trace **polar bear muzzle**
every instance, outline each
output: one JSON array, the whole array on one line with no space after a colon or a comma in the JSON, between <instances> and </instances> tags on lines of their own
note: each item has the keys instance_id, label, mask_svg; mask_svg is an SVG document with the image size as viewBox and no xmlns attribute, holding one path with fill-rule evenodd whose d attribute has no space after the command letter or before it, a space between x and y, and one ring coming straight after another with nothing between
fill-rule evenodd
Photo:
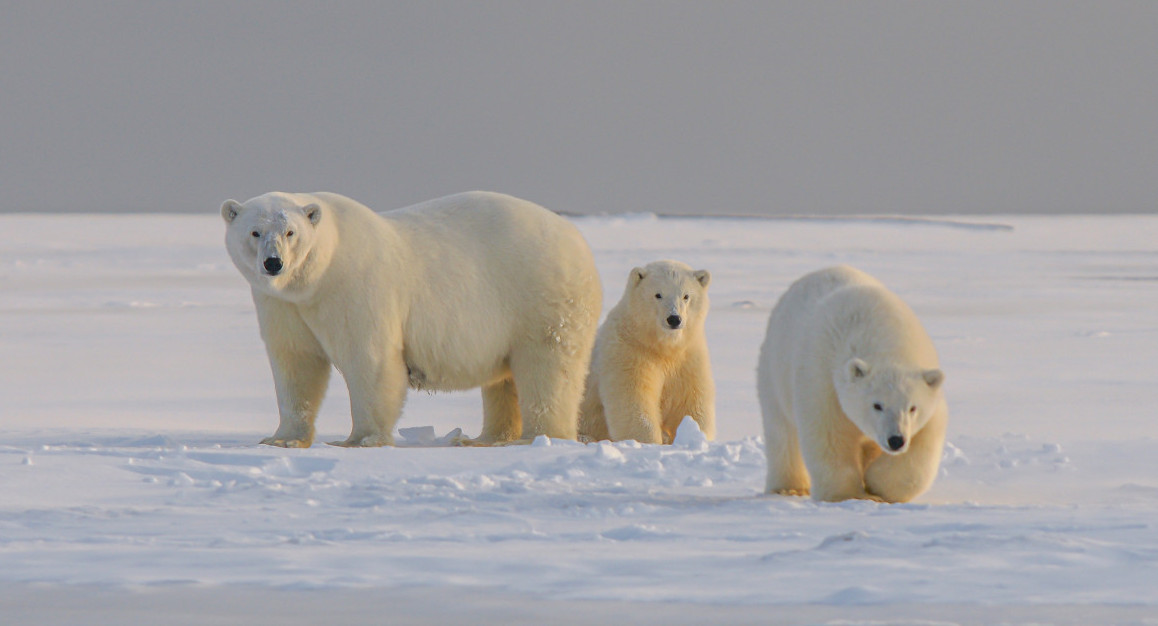
<instances>
[{"instance_id":1,"label":"polar bear muzzle","mask_svg":"<svg viewBox=\"0 0 1158 626\"><path fill-rule=\"evenodd\" d=\"M270 256L265 259L263 263L263 267L268 274L272 276L278 275L283 270L283 264L280 258L274 256Z\"/></svg>"}]
</instances>

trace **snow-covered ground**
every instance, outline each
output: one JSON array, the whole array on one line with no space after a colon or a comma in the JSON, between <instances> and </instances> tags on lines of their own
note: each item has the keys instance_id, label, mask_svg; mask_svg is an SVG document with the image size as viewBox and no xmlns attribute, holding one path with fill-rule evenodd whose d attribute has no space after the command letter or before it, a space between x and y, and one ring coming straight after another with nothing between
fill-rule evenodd
<instances>
[{"instance_id":1,"label":"snow-covered ground","mask_svg":"<svg viewBox=\"0 0 1158 626\"><path fill-rule=\"evenodd\" d=\"M504 448L450 448L440 444L455 428L476 435L482 420L478 394L410 394L397 448L283 450L254 445L277 426L273 388L246 285L227 259L218 216L52 216L0 215L0 613L13 623L118 623L158 607L159 623L234 623L247 616L280 617L280 623L310 623L334 614L337 623L475 621L499 623L665 622L810 623L1158 622L1158 235L1158 216L1020 217L948 220L765 220L623 216L573 218L592 245L604 281L605 310L618 300L631 267L670 257L713 272L707 328L718 390L719 439L707 445L686 430L672 447L544 441ZM801 498L761 496L764 464L753 371L768 312L788 284L805 272L835 263L851 263L877 276L912 305L939 346L952 416L941 475L928 493L912 504L817 503ZM319 420L320 441L345 438L349 428L348 396L336 375Z\"/></svg>"}]
</instances>

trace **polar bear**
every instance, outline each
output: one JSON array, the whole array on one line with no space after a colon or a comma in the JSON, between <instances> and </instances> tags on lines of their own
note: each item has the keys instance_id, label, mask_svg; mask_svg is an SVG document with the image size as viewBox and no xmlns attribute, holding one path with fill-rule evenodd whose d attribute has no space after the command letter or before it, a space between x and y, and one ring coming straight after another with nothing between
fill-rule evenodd
<instances>
[{"instance_id":1,"label":"polar bear","mask_svg":"<svg viewBox=\"0 0 1158 626\"><path fill-rule=\"evenodd\" d=\"M347 197L332 193L270 193L239 203L230 199L222 205L228 252L250 286L273 374L281 421L276 433L261 443L289 447L309 447L314 437L314 423L333 365L345 378L351 400L352 432L340 446L390 446L408 388L436 391L482 387L484 422L479 442L502 442L540 435L576 439L577 413L601 307L602 291L592 255L581 233L565 219L533 203L502 194L477 192L454 195L380 214Z\"/></svg>"},{"instance_id":2,"label":"polar bear","mask_svg":"<svg viewBox=\"0 0 1158 626\"><path fill-rule=\"evenodd\" d=\"M710 439L715 435L714 384L703 326L710 306L707 291L711 277L707 270L693 271L688 265L675 261L659 261L631 271L622 298L609 313L598 333L585 393L580 412L580 435L589 439L636 440L642 443L670 443L684 416L691 416Z\"/></svg>"},{"instance_id":3,"label":"polar bear","mask_svg":"<svg viewBox=\"0 0 1158 626\"><path fill-rule=\"evenodd\" d=\"M767 462L766 493L811 494L815 500L836 501L855 498L905 503L924 492L932 483L940 463L948 416L942 385L944 379L932 341L911 309L876 279L850 266L836 266L806 275L791 285L771 312L757 370L757 388L763 416Z\"/></svg>"}]
</instances>

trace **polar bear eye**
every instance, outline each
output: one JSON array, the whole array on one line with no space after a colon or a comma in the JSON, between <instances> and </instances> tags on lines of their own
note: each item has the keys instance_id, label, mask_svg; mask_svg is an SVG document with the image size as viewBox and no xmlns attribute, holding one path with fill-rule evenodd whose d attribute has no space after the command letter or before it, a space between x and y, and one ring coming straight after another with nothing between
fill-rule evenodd
<instances>
[{"instance_id":1,"label":"polar bear eye","mask_svg":"<svg viewBox=\"0 0 1158 626\"><path fill-rule=\"evenodd\" d=\"M689 301L690 297L688 294L684 294L686 295L683 295L683 300L685 301Z\"/></svg>"},{"instance_id":2,"label":"polar bear eye","mask_svg":"<svg viewBox=\"0 0 1158 626\"><path fill-rule=\"evenodd\" d=\"M260 233L258 231L254 231L250 234L255 238L259 238L260 237Z\"/></svg>"},{"instance_id":3,"label":"polar bear eye","mask_svg":"<svg viewBox=\"0 0 1158 626\"><path fill-rule=\"evenodd\" d=\"M294 231L291 230L287 232L286 236L289 237L293 237L294 235Z\"/></svg>"},{"instance_id":4,"label":"polar bear eye","mask_svg":"<svg viewBox=\"0 0 1158 626\"><path fill-rule=\"evenodd\" d=\"M659 293L656 293L655 296L656 299L661 299L662 297L663 296Z\"/></svg>"},{"instance_id":5,"label":"polar bear eye","mask_svg":"<svg viewBox=\"0 0 1158 626\"><path fill-rule=\"evenodd\" d=\"M876 411L882 411L883 409L882 405L879 403L874 403L872 408Z\"/></svg>"},{"instance_id":6,"label":"polar bear eye","mask_svg":"<svg viewBox=\"0 0 1158 626\"><path fill-rule=\"evenodd\" d=\"M910 406L909 409L909 413L911 414L915 414L917 410L918 409L914 406Z\"/></svg>"}]
</instances>

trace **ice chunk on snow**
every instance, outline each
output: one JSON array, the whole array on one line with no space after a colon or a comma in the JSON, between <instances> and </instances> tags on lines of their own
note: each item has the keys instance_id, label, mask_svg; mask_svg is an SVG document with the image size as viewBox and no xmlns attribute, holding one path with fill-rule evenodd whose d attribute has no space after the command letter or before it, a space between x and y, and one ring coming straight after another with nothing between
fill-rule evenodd
<instances>
[{"instance_id":1,"label":"ice chunk on snow","mask_svg":"<svg viewBox=\"0 0 1158 626\"><path fill-rule=\"evenodd\" d=\"M419 426L417 427L400 428L398 432L401 437L405 439L407 443L425 445L430 445L434 443L436 438L434 426Z\"/></svg>"},{"instance_id":2,"label":"ice chunk on snow","mask_svg":"<svg viewBox=\"0 0 1158 626\"><path fill-rule=\"evenodd\" d=\"M552 445L551 439L545 435L537 435L532 442L532 447L548 447Z\"/></svg>"},{"instance_id":3,"label":"ice chunk on snow","mask_svg":"<svg viewBox=\"0 0 1158 626\"><path fill-rule=\"evenodd\" d=\"M967 465L971 462L962 450L947 440L944 444L942 456L942 465L949 466L956 466Z\"/></svg>"},{"instance_id":4,"label":"ice chunk on snow","mask_svg":"<svg viewBox=\"0 0 1158 626\"><path fill-rule=\"evenodd\" d=\"M621 451L616 448L609 442L600 442L596 444L595 457L606 462L617 463L621 463L626 462L626 458Z\"/></svg>"},{"instance_id":5,"label":"ice chunk on snow","mask_svg":"<svg viewBox=\"0 0 1158 626\"><path fill-rule=\"evenodd\" d=\"M706 451L708 448L708 442L707 438L700 429L697 423L689 416L685 416L677 430L675 437L672 443L673 447L679 447L695 451Z\"/></svg>"},{"instance_id":6,"label":"ice chunk on snow","mask_svg":"<svg viewBox=\"0 0 1158 626\"><path fill-rule=\"evenodd\" d=\"M453 444L464 436L462 429L456 427L445 435L439 438L435 442L436 444L442 446L449 446Z\"/></svg>"},{"instance_id":7,"label":"ice chunk on snow","mask_svg":"<svg viewBox=\"0 0 1158 626\"><path fill-rule=\"evenodd\" d=\"M413 447L446 447L455 445L464 438L461 428L456 428L441 437L437 436L434 426L422 426L397 429L401 440L396 442L398 446Z\"/></svg>"}]
</instances>

